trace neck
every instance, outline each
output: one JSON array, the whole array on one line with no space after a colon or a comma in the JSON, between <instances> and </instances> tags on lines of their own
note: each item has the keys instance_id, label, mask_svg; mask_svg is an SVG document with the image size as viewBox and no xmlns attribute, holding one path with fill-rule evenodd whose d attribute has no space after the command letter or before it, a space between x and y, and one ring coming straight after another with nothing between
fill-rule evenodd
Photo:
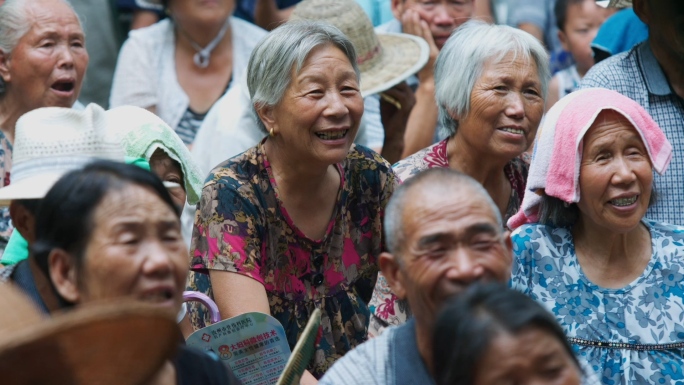
<instances>
[{"instance_id":1,"label":"neck","mask_svg":"<svg viewBox=\"0 0 684 385\"><path fill-rule=\"evenodd\" d=\"M667 49L661 46L658 42L651 38L649 39L649 43L655 57L663 70L673 90L679 97L684 98L684 63L681 57L678 57L674 55Z\"/></svg>"},{"instance_id":2,"label":"neck","mask_svg":"<svg viewBox=\"0 0 684 385\"><path fill-rule=\"evenodd\" d=\"M281 195L287 191L287 195L298 197L315 196L318 191L324 186L324 182L330 171L334 171L334 165L316 165L306 160L300 159L292 155L292 151L284 151L281 145L274 138L270 138L263 144L263 148L269 161L273 175L277 182Z\"/></svg>"},{"instance_id":3,"label":"neck","mask_svg":"<svg viewBox=\"0 0 684 385\"><path fill-rule=\"evenodd\" d=\"M432 327L427 327L417 320L414 325L416 329L416 341L419 353L427 370L430 375L434 375L433 369L432 348Z\"/></svg>"},{"instance_id":4,"label":"neck","mask_svg":"<svg viewBox=\"0 0 684 385\"><path fill-rule=\"evenodd\" d=\"M18 120L26 111L24 109L12 102L13 99L6 94L0 100L0 129L10 142L10 144L14 142L15 127Z\"/></svg>"},{"instance_id":5,"label":"neck","mask_svg":"<svg viewBox=\"0 0 684 385\"><path fill-rule=\"evenodd\" d=\"M493 158L490 154L485 155L473 150L471 146L463 142L457 134L451 137L447 144L447 156L450 168L461 172L471 177L480 183L487 191L497 203L502 198L508 199L508 197L501 197L502 186L506 185L507 181L503 170L506 164L510 160Z\"/></svg>"},{"instance_id":6,"label":"neck","mask_svg":"<svg viewBox=\"0 0 684 385\"><path fill-rule=\"evenodd\" d=\"M181 25L176 22L176 28L181 30L176 32L177 43L180 47L193 53L193 54L197 52L191 41L204 48L217 37L224 25L223 21L221 24L208 26L209 25L197 25L193 24L189 25ZM212 53L224 52L230 49L232 41L232 32L229 26L223 37Z\"/></svg>"}]
</instances>

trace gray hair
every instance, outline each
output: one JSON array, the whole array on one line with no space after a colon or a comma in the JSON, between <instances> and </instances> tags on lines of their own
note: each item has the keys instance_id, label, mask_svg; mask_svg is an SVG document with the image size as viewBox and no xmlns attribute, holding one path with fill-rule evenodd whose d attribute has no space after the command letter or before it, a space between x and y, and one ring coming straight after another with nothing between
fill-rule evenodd
<instances>
[{"instance_id":1,"label":"gray hair","mask_svg":"<svg viewBox=\"0 0 684 385\"><path fill-rule=\"evenodd\" d=\"M357 63L356 52L351 42L339 29L325 22L315 21L297 20L288 22L269 33L253 50L249 60L247 75L247 81L252 103L252 112L260 129L265 133L267 129L256 112L256 108L276 106L281 100L291 81L293 66L298 74L306 59L315 48L330 44L340 49L349 60L359 80L360 73Z\"/></svg>"},{"instance_id":2,"label":"gray hair","mask_svg":"<svg viewBox=\"0 0 684 385\"><path fill-rule=\"evenodd\" d=\"M404 248L405 236L403 225L403 210L411 204L407 200L407 196L413 189L420 188L430 192L438 189L449 189L450 193L456 193L454 187L461 189L465 188L469 190L468 194L475 199L482 199L489 205L496 218L499 228L503 233L503 221L499 209L482 185L466 174L447 168L433 168L422 172L406 181L394 191L385 211L383 226L385 241L388 251L394 255L400 254Z\"/></svg>"},{"instance_id":3,"label":"gray hair","mask_svg":"<svg viewBox=\"0 0 684 385\"><path fill-rule=\"evenodd\" d=\"M19 41L30 29L32 24L29 20L29 13L26 8L32 2L25 0L6 0L0 7L0 50L7 56L11 55ZM66 0L58 0L70 7L74 13L80 25L82 25L80 19L69 2ZM0 94L5 93L5 85L4 80L0 77Z\"/></svg>"},{"instance_id":4,"label":"gray hair","mask_svg":"<svg viewBox=\"0 0 684 385\"><path fill-rule=\"evenodd\" d=\"M468 114L470 105L470 95L484 68L488 61L499 61L509 54L520 55L533 60L536 64L542 90L542 98L546 98L548 84L550 77L549 58L543 46L531 35L523 31L504 25L493 25L475 20L470 20L458 28L447 41L437 58L435 65L435 95L439 110L440 125L447 135L454 135L458 128L458 120L452 116L464 117Z\"/></svg>"}]
</instances>

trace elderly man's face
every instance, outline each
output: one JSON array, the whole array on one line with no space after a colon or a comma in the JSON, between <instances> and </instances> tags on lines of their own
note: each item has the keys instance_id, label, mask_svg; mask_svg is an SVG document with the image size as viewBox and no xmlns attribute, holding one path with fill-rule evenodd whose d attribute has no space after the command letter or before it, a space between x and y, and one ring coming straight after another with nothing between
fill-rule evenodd
<instances>
[{"instance_id":1,"label":"elderly man's face","mask_svg":"<svg viewBox=\"0 0 684 385\"><path fill-rule=\"evenodd\" d=\"M419 14L421 20L425 21L428 25L433 38L438 48L441 49L448 38L453 31L472 17L473 11L473 0L393 0L393 7L394 15L400 20L404 12L409 9L413 10Z\"/></svg>"},{"instance_id":2,"label":"elderly man's face","mask_svg":"<svg viewBox=\"0 0 684 385\"><path fill-rule=\"evenodd\" d=\"M0 74L14 91L12 97L17 104L28 110L46 106L71 107L76 102L89 59L85 46L85 37L75 14L67 5L60 1L40 0L26 7L31 25L27 33L19 39L18 43L10 55L0 55Z\"/></svg>"},{"instance_id":3,"label":"elderly man's face","mask_svg":"<svg viewBox=\"0 0 684 385\"><path fill-rule=\"evenodd\" d=\"M431 322L445 301L474 282L479 280L505 282L509 279L511 264L511 245L509 234L503 232L491 205L472 189L464 187L448 193L417 188L410 192L402 216L404 234L403 245L395 258L399 261L398 272L391 277L383 270L398 298L407 299L417 321Z\"/></svg>"}]
</instances>

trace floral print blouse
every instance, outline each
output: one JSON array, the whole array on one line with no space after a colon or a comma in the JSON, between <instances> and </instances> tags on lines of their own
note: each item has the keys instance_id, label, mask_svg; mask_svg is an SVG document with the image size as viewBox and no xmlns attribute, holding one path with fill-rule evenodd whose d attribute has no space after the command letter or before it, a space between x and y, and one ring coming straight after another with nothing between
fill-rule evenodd
<instances>
[{"instance_id":1,"label":"floral print blouse","mask_svg":"<svg viewBox=\"0 0 684 385\"><path fill-rule=\"evenodd\" d=\"M604 384L684 384L684 241L684 227L645 220L641 222L650 230L652 250L651 260L640 276L621 289L609 289L597 286L586 277L577 259L572 234L569 228L547 226L536 224L520 226L512 235L514 257L511 285L539 302L554 315L564 330L580 361L596 373Z\"/></svg>"},{"instance_id":2,"label":"floral print blouse","mask_svg":"<svg viewBox=\"0 0 684 385\"><path fill-rule=\"evenodd\" d=\"M404 324L410 315L410 310L405 302L398 299L392 292L384 276L380 272L370 304L372 315L369 331L372 337L379 335L387 326ZM447 149L448 138L422 150L407 158L400 161L392 167L401 181L405 181L423 171L432 168L438 167L449 168ZM517 212L521 204L527 179L529 166L529 156L525 154L512 160L505 166L504 171L511 185L511 194L504 219L504 223Z\"/></svg>"},{"instance_id":3,"label":"floral print blouse","mask_svg":"<svg viewBox=\"0 0 684 385\"><path fill-rule=\"evenodd\" d=\"M196 216L191 247L191 271L188 290L203 292L213 299L213 293L208 274L209 269L228 271L247 276L263 284L266 290L271 313L284 327L292 349L315 308L322 309L323 334L309 370L318 378L343 354L366 340L370 314L368 306L378 270L375 260L384 249L382 230L384 209L397 183L397 179L388 163L377 154L360 146L352 146L345 160L336 165L342 178L336 205L325 236L318 240L310 239L299 230L279 198L279 192L266 155L263 151L262 143L216 167L210 174L204 187ZM193 302L189 307L190 321L196 329L209 325L209 316L203 307Z\"/></svg>"},{"instance_id":4,"label":"floral print blouse","mask_svg":"<svg viewBox=\"0 0 684 385\"><path fill-rule=\"evenodd\" d=\"M10 174L12 163L12 145L5 135L0 130L0 188L9 185L10 181ZM0 255L3 253L13 229L8 207L2 207L0 210Z\"/></svg>"}]
</instances>

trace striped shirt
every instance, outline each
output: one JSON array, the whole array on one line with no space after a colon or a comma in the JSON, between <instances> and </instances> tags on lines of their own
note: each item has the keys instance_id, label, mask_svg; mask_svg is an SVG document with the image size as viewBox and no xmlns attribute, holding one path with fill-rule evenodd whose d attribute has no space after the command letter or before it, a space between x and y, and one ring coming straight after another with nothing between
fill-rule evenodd
<instances>
[{"instance_id":1,"label":"striped shirt","mask_svg":"<svg viewBox=\"0 0 684 385\"><path fill-rule=\"evenodd\" d=\"M674 93L647 41L636 46L629 51L611 57L595 65L582 80L580 88L598 87L612 89L638 102L655 120L673 146L673 156L667 172L661 176L656 174L654 180L654 189L658 195L656 203L648 210L646 217L653 220L684 226L684 100Z\"/></svg>"}]
</instances>

